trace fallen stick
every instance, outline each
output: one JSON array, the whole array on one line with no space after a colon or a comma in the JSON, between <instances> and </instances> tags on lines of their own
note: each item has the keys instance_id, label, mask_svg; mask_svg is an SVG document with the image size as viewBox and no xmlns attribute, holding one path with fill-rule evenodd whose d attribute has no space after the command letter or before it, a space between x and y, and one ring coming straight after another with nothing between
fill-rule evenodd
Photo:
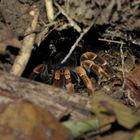
<instances>
[{"instance_id":1,"label":"fallen stick","mask_svg":"<svg viewBox=\"0 0 140 140\"><path fill-rule=\"evenodd\" d=\"M27 64L31 54L33 47L34 47L35 35L34 30L35 32L38 21L39 11L37 7L35 5L32 10L31 12L30 10L30 15L34 16L33 17L32 24L31 22L31 27L28 28L26 32L26 33L30 33L30 34L26 36L23 40L23 45L22 43L23 47L20 50L19 54L16 58L14 63L10 71L10 73L17 76L21 76Z\"/></svg>"},{"instance_id":2,"label":"fallen stick","mask_svg":"<svg viewBox=\"0 0 140 140\"><path fill-rule=\"evenodd\" d=\"M54 15L53 4L52 0L45 0L46 11L49 22L53 21L54 19Z\"/></svg>"},{"instance_id":3,"label":"fallen stick","mask_svg":"<svg viewBox=\"0 0 140 140\"><path fill-rule=\"evenodd\" d=\"M61 115L63 118L62 114L71 116L70 118L74 120L78 120L87 118L87 115L90 115L89 110L90 105L89 102L89 98L87 97L83 97L76 94L71 95L67 94L66 93L64 90L57 88L55 88L51 86L37 82L26 79L20 77L16 77L7 73L0 71L0 102L3 101L21 99L27 99L32 102L47 109L55 115L55 117L60 118ZM65 114L66 111L69 114Z\"/></svg>"}]
</instances>

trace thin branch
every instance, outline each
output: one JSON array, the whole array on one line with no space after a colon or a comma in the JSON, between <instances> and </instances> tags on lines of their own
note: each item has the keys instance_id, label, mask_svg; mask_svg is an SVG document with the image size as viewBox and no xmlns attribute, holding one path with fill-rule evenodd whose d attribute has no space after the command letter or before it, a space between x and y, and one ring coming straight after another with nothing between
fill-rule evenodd
<instances>
[{"instance_id":1,"label":"thin branch","mask_svg":"<svg viewBox=\"0 0 140 140\"><path fill-rule=\"evenodd\" d=\"M70 56L73 52L76 47L83 37L91 28L93 25L92 23L90 26L89 26L85 29L83 31L78 38L71 48L69 52L64 58L61 62L62 65L65 61L66 63L66 61Z\"/></svg>"},{"instance_id":2,"label":"thin branch","mask_svg":"<svg viewBox=\"0 0 140 140\"><path fill-rule=\"evenodd\" d=\"M59 10L67 19L72 27L78 32L81 32L81 29L79 25L71 19L71 18L63 9L59 4L55 2L54 5L55 3L55 5Z\"/></svg>"},{"instance_id":3,"label":"thin branch","mask_svg":"<svg viewBox=\"0 0 140 140\"><path fill-rule=\"evenodd\" d=\"M123 48L123 44L121 44L120 49L121 58L122 70L123 82L122 89L124 89L126 85L126 79L125 76L126 78L125 74L124 61L124 57ZM133 98L131 96L130 90L126 90L124 94L124 97L125 95L128 99L131 105L136 106L137 106L137 104Z\"/></svg>"},{"instance_id":4,"label":"thin branch","mask_svg":"<svg viewBox=\"0 0 140 140\"><path fill-rule=\"evenodd\" d=\"M136 0L132 2L132 6L139 5L140 4L140 0Z\"/></svg>"},{"instance_id":5,"label":"thin branch","mask_svg":"<svg viewBox=\"0 0 140 140\"><path fill-rule=\"evenodd\" d=\"M124 44L126 43L122 41L118 41L106 39L99 38L99 39L97 40L106 42L110 43L123 44Z\"/></svg>"},{"instance_id":6,"label":"thin branch","mask_svg":"<svg viewBox=\"0 0 140 140\"><path fill-rule=\"evenodd\" d=\"M125 82L126 82L125 79L125 72L124 68L125 70L124 65L124 57L123 48L123 44L121 44L120 49L121 61L122 69L123 83L122 87L124 90Z\"/></svg>"}]
</instances>

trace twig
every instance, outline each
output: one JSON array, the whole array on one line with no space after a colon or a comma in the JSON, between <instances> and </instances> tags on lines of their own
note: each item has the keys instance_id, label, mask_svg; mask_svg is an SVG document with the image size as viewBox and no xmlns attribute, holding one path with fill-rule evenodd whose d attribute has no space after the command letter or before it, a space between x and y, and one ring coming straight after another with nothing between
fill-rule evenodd
<instances>
[{"instance_id":1,"label":"twig","mask_svg":"<svg viewBox=\"0 0 140 140\"><path fill-rule=\"evenodd\" d=\"M125 80L125 76L124 63L124 57L123 48L123 44L121 44L120 49L121 61L122 69L123 83L122 88L124 89L126 81Z\"/></svg>"},{"instance_id":2,"label":"twig","mask_svg":"<svg viewBox=\"0 0 140 140\"><path fill-rule=\"evenodd\" d=\"M126 93L126 95L130 104L135 107L137 106L137 104L133 98L131 96L130 90L127 90Z\"/></svg>"},{"instance_id":3,"label":"twig","mask_svg":"<svg viewBox=\"0 0 140 140\"><path fill-rule=\"evenodd\" d=\"M64 58L61 62L62 65L65 61L66 63L66 61L70 56L78 44L86 33L90 30L93 25L92 23L90 26L89 26L85 29L83 31L78 38L71 48L69 52Z\"/></svg>"},{"instance_id":4,"label":"twig","mask_svg":"<svg viewBox=\"0 0 140 140\"><path fill-rule=\"evenodd\" d=\"M79 25L73 21L70 17L63 9L59 4L55 2L54 5L55 3L55 5L59 10L67 19L72 27L78 32L81 32L81 29Z\"/></svg>"},{"instance_id":5,"label":"twig","mask_svg":"<svg viewBox=\"0 0 140 140\"><path fill-rule=\"evenodd\" d=\"M124 64L124 57L123 48L123 44L121 44L120 49L121 58L122 70L123 82L122 89L124 89L126 85L125 71ZM134 106L136 106L136 102L135 101L131 96L130 90L126 90L124 94L124 97L125 95L128 99L130 104Z\"/></svg>"},{"instance_id":6,"label":"twig","mask_svg":"<svg viewBox=\"0 0 140 140\"><path fill-rule=\"evenodd\" d=\"M136 1L132 2L132 6L139 5L140 4L140 0L134 0Z\"/></svg>"},{"instance_id":7,"label":"twig","mask_svg":"<svg viewBox=\"0 0 140 140\"><path fill-rule=\"evenodd\" d=\"M52 0L45 0L45 3L47 15L49 22L53 21L54 19L54 13Z\"/></svg>"},{"instance_id":8,"label":"twig","mask_svg":"<svg viewBox=\"0 0 140 140\"><path fill-rule=\"evenodd\" d=\"M17 76L21 76L27 64L31 54L33 47L35 38L35 34L34 32L36 29L36 28L38 21L39 12L38 8L34 5L32 11L30 11L30 15L34 17L33 18L31 25L27 30L27 33L33 32L33 33L30 34L24 38L23 42L23 46L20 51L18 56L16 57L13 67L11 69L10 73Z\"/></svg>"},{"instance_id":9,"label":"twig","mask_svg":"<svg viewBox=\"0 0 140 140\"><path fill-rule=\"evenodd\" d=\"M59 22L54 22L54 21L50 23L45 25L44 29L38 34L37 34L36 38L36 42L35 42L37 45L38 47L41 43L43 39L44 40L53 30L57 29L58 25L59 27Z\"/></svg>"},{"instance_id":10,"label":"twig","mask_svg":"<svg viewBox=\"0 0 140 140\"><path fill-rule=\"evenodd\" d=\"M110 2L107 7L103 10L102 9L101 16L100 18L103 23L108 23L112 17L112 16L114 12L113 8L114 8L116 4L116 0L110 0Z\"/></svg>"},{"instance_id":11,"label":"twig","mask_svg":"<svg viewBox=\"0 0 140 140\"><path fill-rule=\"evenodd\" d=\"M98 40L101 41L112 43L120 44L124 44L126 43L122 41L118 41L106 39L99 38Z\"/></svg>"}]
</instances>

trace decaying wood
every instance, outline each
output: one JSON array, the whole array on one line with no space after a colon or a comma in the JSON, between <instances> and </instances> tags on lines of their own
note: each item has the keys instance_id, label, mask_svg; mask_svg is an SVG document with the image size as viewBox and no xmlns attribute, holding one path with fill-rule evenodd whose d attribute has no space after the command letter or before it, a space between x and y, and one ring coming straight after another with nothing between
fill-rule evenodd
<instances>
[{"instance_id":1,"label":"decaying wood","mask_svg":"<svg viewBox=\"0 0 140 140\"><path fill-rule=\"evenodd\" d=\"M65 113L70 113L71 119L75 119L74 120L78 119L82 119L87 118L87 115L89 115L89 111L88 111L90 106L89 103L89 99L85 97L82 97L76 94L71 95L67 94L66 93L66 92L61 89L57 88L55 88L51 86L37 82L31 81L30 80L18 77L16 77L7 73L0 71L0 102L5 102L10 100L23 99L27 99L32 102L36 104L44 107L50 111L58 118L63 115L69 115Z\"/></svg>"}]
</instances>

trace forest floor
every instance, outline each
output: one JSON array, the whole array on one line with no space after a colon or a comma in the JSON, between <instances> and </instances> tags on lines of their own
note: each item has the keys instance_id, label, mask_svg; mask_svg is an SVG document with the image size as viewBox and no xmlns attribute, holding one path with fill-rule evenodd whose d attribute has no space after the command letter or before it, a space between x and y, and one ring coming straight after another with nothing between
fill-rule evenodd
<instances>
[{"instance_id":1,"label":"forest floor","mask_svg":"<svg viewBox=\"0 0 140 140\"><path fill-rule=\"evenodd\" d=\"M128 108L137 110L135 115L140 114L140 89L140 26L140 0L60 0L54 0L53 2L50 0L43 1L35 0L0 0L0 70L7 72L16 76L21 76L28 79L37 81L61 88L71 94L77 94L86 98L91 98L90 92L101 93L108 95L116 101ZM140 122L136 123L137 127L133 125L127 126L125 123L129 123L129 121L122 124L123 116L120 112L121 119L116 115L118 111L116 105L113 109L113 112L119 123L116 126L116 121L111 123L111 127L99 132L90 132L82 134L74 139L83 140L81 139L90 140L116 140L131 139L136 140L140 139ZM111 108L107 105L108 99L104 101L102 96L101 98L102 102L106 107L105 115L106 114L110 113ZM79 66L86 69L86 74L83 72L74 70ZM87 76L93 85L87 84L82 75ZM87 58L81 56L87 52L88 56L92 51L94 55ZM84 59L88 59L94 61L87 65ZM66 70L68 70L68 81L65 74ZM93 110L92 114L96 114L97 109ZM106 72L109 76L105 76L102 72ZM113 100L109 105L114 105ZM74 85L74 89L68 86Z\"/></svg>"}]
</instances>

